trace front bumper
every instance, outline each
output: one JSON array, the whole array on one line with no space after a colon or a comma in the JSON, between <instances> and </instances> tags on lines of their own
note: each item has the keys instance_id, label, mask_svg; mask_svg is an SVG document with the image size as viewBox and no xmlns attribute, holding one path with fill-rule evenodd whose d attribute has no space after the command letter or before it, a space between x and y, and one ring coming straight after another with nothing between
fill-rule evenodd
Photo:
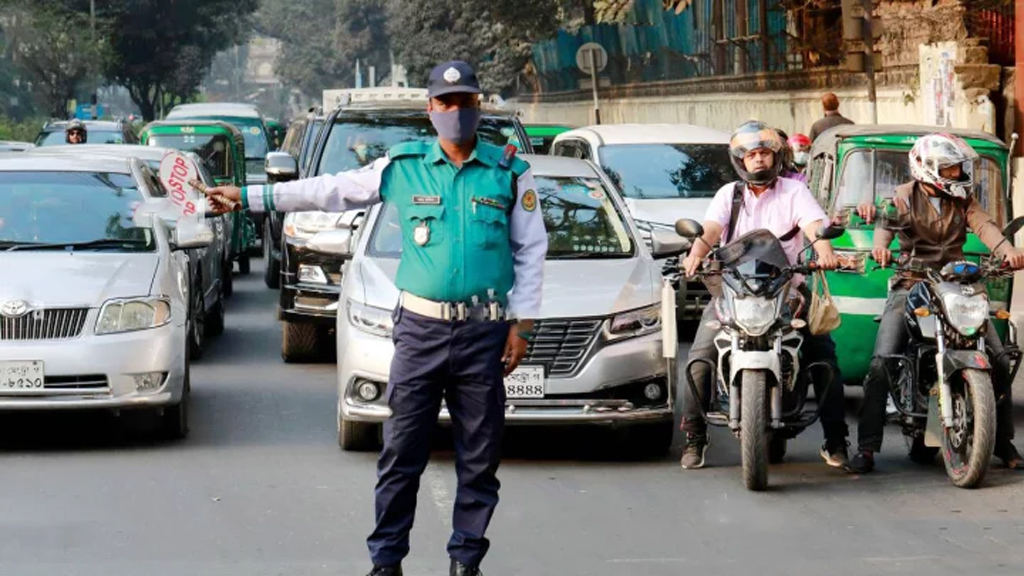
<instances>
[{"instance_id":1,"label":"front bumper","mask_svg":"<svg viewBox=\"0 0 1024 576\"><path fill-rule=\"evenodd\" d=\"M660 333L602 345L575 374L568 377L550 377L546 379L546 394L544 399L507 399L506 404L506 424L567 425L579 424L606 425L670 421L673 417L672 398L673 390L668 384L666 363L663 358ZM340 318L337 343L338 349L338 373L339 411L346 420L375 423L383 422L392 415L384 399L394 349L391 340L352 329L345 318ZM376 382L382 391L381 398L372 402L364 402L356 396L357 384L364 381ZM663 394L658 401L647 401L642 396L643 387L651 383L659 383ZM450 415L443 404L439 414L439 423L450 423Z\"/></svg>"},{"instance_id":2,"label":"front bumper","mask_svg":"<svg viewBox=\"0 0 1024 576\"><path fill-rule=\"evenodd\" d=\"M122 334L95 336L87 333L72 340L6 341L0 343L0 361L37 360L44 362L45 381L43 390L0 390L0 410L124 409L157 407L181 402L186 368L186 340L184 327L173 324L154 329ZM134 375L162 372L163 378L158 387L149 391L137 391ZM96 311L90 311L86 326L94 326Z\"/></svg>"},{"instance_id":3,"label":"front bumper","mask_svg":"<svg viewBox=\"0 0 1024 576\"><path fill-rule=\"evenodd\" d=\"M304 244L291 238L284 238L281 265L282 274L279 319L291 322L322 324L333 327L338 310L338 305L341 288L341 268L343 261L337 257L318 253L307 250ZM301 266L318 266L327 280L326 284L303 282L299 281L299 271Z\"/></svg>"}]
</instances>

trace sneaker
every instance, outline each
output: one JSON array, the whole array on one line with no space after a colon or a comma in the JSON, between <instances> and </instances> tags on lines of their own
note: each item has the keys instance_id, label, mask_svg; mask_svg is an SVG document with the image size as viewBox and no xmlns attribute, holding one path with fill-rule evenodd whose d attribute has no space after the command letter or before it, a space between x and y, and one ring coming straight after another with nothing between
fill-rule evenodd
<instances>
[{"instance_id":1,"label":"sneaker","mask_svg":"<svg viewBox=\"0 0 1024 576\"><path fill-rule=\"evenodd\" d=\"M1007 468L1014 470L1024 470L1024 459L1011 442L1007 442L1005 446L998 448L994 451L994 455L1002 460Z\"/></svg>"},{"instance_id":2,"label":"sneaker","mask_svg":"<svg viewBox=\"0 0 1024 576\"><path fill-rule=\"evenodd\" d=\"M703 468L705 464L705 453L709 442L706 434L687 434L687 444L681 459L681 467L685 469L696 469Z\"/></svg>"},{"instance_id":3,"label":"sneaker","mask_svg":"<svg viewBox=\"0 0 1024 576\"><path fill-rule=\"evenodd\" d=\"M820 454L827 465L836 468L843 468L849 463L848 450L849 443L845 439L837 441L826 441L820 450Z\"/></svg>"},{"instance_id":4,"label":"sneaker","mask_svg":"<svg viewBox=\"0 0 1024 576\"><path fill-rule=\"evenodd\" d=\"M861 450L843 467L846 472L853 474L866 474L874 471L874 458L873 451Z\"/></svg>"},{"instance_id":5,"label":"sneaker","mask_svg":"<svg viewBox=\"0 0 1024 576\"><path fill-rule=\"evenodd\" d=\"M402 568L400 564L399 565L389 566L374 566L370 573L366 576L403 576Z\"/></svg>"}]
</instances>

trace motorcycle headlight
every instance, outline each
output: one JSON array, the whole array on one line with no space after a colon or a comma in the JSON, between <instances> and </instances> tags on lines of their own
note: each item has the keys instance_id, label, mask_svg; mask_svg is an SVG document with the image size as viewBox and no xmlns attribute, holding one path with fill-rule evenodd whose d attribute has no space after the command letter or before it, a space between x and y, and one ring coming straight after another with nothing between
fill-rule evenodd
<instances>
[{"instance_id":1,"label":"motorcycle headlight","mask_svg":"<svg viewBox=\"0 0 1024 576\"><path fill-rule=\"evenodd\" d=\"M100 312L95 331L97 335L121 333L160 327L170 322L171 316L171 308L169 300L162 298L155 298L119 299L106 302Z\"/></svg>"},{"instance_id":2,"label":"motorcycle headlight","mask_svg":"<svg viewBox=\"0 0 1024 576\"><path fill-rule=\"evenodd\" d=\"M371 334L383 337L391 337L393 329L392 311L348 300L347 305L348 321L358 330Z\"/></svg>"},{"instance_id":3,"label":"motorcycle headlight","mask_svg":"<svg viewBox=\"0 0 1024 576\"><path fill-rule=\"evenodd\" d=\"M661 330L661 304L619 314L613 317L606 325L605 335L607 340L615 340L645 335Z\"/></svg>"},{"instance_id":4,"label":"motorcycle headlight","mask_svg":"<svg viewBox=\"0 0 1024 576\"><path fill-rule=\"evenodd\" d=\"M733 315L736 323L751 336L759 336L764 334L774 323L776 319L776 301L754 296L748 296L744 298L737 298L732 301Z\"/></svg>"},{"instance_id":5,"label":"motorcycle headlight","mask_svg":"<svg viewBox=\"0 0 1024 576\"><path fill-rule=\"evenodd\" d=\"M983 325L988 317L989 311L989 304L986 294L978 294L971 296L953 293L948 293L943 295L942 299L948 321L952 327L965 336L974 336Z\"/></svg>"},{"instance_id":6,"label":"motorcycle headlight","mask_svg":"<svg viewBox=\"0 0 1024 576\"><path fill-rule=\"evenodd\" d=\"M310 238L318 232L331 229L337 227L344 213L316 212L293 212L286 215L282 224L283 230L285 235L293 238L304 239Z\"/></svg>"}]
</instances>

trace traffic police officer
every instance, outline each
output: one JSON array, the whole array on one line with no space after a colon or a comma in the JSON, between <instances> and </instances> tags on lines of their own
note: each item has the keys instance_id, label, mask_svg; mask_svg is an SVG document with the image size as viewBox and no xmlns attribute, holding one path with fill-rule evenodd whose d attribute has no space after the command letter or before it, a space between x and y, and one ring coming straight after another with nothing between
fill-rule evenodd
<instances>
[{"instance_id":1,"label":"traffic police officer","mask_svg":"<svg viewBox=\"0 0 1024 576\"><path fill-rule=\"evenodd\" d=\"M393 147L388 155L361 169L265 187L221 187L210 190L214 204L238 202L252 211L342 211L365 207L383 201L397 205L402 225L403 251L395 285L401 290L393 334L395 350L386 397L393 414L384 424L384 446L379 458L376 494L376 528L368 539L374 576L401 576L401 561L407 555L420 477L428 462L431 436L443 397L452 418L458 486L453 515L453 533L448 545L452 575L474 576L490 544L484 535L498 501L500 449L503 434L505 395L502 376L510 373L524 356L540 306L543 264L548 242L529 164L476 137L480 116L480 90L474 69L460 60L437 66L429 75L427 112L439 136L437 142L407 142Z\"/></svg>"}]
</instances>

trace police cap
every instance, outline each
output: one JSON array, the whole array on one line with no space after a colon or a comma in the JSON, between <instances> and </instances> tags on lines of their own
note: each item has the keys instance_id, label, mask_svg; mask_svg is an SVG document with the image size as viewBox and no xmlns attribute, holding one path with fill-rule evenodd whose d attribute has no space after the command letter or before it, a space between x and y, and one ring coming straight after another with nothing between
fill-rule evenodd
<instances>
[{"instance_id":1,"label":"police cap","mask_svg":"<svg viewBox=\"0 0 1024 576\"><path fill-rule=\"evenodd\" d=\"M475 71L469 64L463 61L450 61L436 66L430 73L428 83L428 97L432 98L453 93L464 93L479 94L481 91Z\"/></svg>"}]
</instances>

